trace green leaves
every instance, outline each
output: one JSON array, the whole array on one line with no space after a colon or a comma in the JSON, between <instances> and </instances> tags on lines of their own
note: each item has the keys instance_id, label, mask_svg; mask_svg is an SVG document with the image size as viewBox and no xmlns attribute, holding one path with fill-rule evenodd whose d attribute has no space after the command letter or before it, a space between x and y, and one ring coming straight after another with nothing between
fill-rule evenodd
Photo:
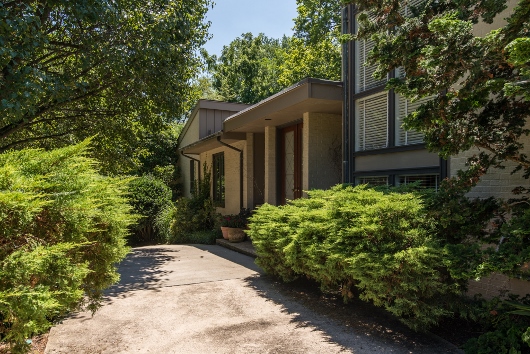
<instances>
[{"instance_id":1,"label":"green leaves","mask_svg":"<svg viewBox=\"0 0 530 354\"><path fill-rule=\"evenodd\" d=\"M127 181L103 177L96 173L96 161L86 157L89 141L80 144L48 152L41 150L21 150L0 155L0 330L5 340L15 344L15 351L23 351L26 338L49 328L53 322L68 312L77 309L84 301L88 308L94 310L99 306L103 290L118 280L116 265L126 254L125 240L129 226L136 221L125 196Z\"/></svg>"},{"instance_id":2,"label":"green leaves","mask_svg":"<svg viewBox=\"0 0 530 354\"><path fill-rule=\"evenodd\" d=\"M109 162L117 159L127 163L125 155L130 154L111 147L108 141L114 141L125 148L133 143L140 129L156 131L166 123L180 118L191 106L197 94L189 81L197 74L200 63L195 51L205 42L208 25L203 21L210 0L190 1L166 0L159 2L129 0L105 1L84 0L80 1L61 0L50 2L11 2L0 8L0 135L1 139L0 150L4 151L13 147L35 146L44 147L63 146L99 133L98 141L93 148Z\"/></svg>"}]
</instances>

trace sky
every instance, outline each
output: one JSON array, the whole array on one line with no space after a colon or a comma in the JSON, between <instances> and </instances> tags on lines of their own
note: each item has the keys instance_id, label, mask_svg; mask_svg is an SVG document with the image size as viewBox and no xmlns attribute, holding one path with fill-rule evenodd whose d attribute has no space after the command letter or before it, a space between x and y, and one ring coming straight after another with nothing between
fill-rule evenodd
<instances>
[{"instance_id":1,"label":"sky","mask_svg":"<svg viewBox=\"0 0 530 354\"><path fill-rule=\"evenodd\" d=\"M296 16L296 0L215 0L215 6L207 12L207 21L212 22L209 31L213 38L205 44L204 48L211 54L215 54L219 56L224 45L228 45L234 39L244 33L251 32L255 35L263 32L267 37L276 38L281 38L284 34L288 36L292 35L293 20Z\"/></svg>"}]
</instances>

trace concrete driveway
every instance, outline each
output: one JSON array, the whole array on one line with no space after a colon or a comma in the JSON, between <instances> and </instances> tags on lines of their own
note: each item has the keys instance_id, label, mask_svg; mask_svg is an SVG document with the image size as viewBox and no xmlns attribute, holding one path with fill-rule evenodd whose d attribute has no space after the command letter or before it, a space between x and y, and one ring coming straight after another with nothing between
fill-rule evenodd
<instances>
[{"instance_id":1,"label":"concrete driveway","mask_svg":"<svg viewBox=\"0 0 530 354\"><path fill-rule=\"evenodd\" d=\"M93 317L87 312L75 314L51 330L45 353L264 353L456 353L455 348L435 340L432 346L423 346L411 349L410 343L394 343L339 324L308 309L277 291L272 285L270 279L261 275L252 258L218 246L164 245L137 248L120 264L121 282L108 290L104 305Z\"/></svg>"}]
</instances>

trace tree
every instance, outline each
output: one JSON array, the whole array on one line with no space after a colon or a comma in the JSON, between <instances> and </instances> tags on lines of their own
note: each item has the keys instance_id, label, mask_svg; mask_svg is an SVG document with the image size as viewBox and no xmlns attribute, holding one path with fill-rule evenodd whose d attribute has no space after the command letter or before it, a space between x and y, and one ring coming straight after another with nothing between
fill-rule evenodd
<instances>
[{"instance_id":1,"label":"tree","mask_svg":"<svg viewBox=\"0 0 530 354\"><path fill-rule=\"evenodd\" d=\"M228 46L224 46L221 55L218 59L214 57L214 63L210 67L213 79L213 86L224 99L230 102L236 102L250 104L256 103L281 90L281 86L277 82L280 53L282 46L282 41L276 39L268 38L263 33L255 37L250 33L245 33L231 42Z\"/></svg>"},{"instance_id":2,"label":"tree","mask_svg":"<svg viewBox=\"0 0 530 354\"><path fill-rule=\"evenodd\" d=\"M297 0L297 9L298 15L294 20L295 24L294 29L294 37L303 39L307 44L317 44L331 35L337 39L341 32L341 13L342 5L340 1L310 0Z\"/></svg>"},{"instance_id":3,"label":"tree","mask_svg":"<svg viewBox=\"0 0 530 354\"><path fill-rule=\"evenodd\" d=\"M430 0L422 2L384 0L379 2L360 0L355 3L364 13L358 17L361 24L357 38L372 38L376 44L369 63L377 65L376 76L382 77L391 71L401 67L405 75L390 80L388 87L411 99L431 96L435 97L405 119L405 127L423 132L428 148L446 158L472 148L481 150L468 160L471 167L460 180L468 188L475 184L483 174L493 167L503 168L508 160L514 163L527 179L530 175L530 161L521 138L529 134L528 118L530 114L530 27L530 0L519 0L514 10L508 15L506 24L482 37L473 34L473 26L479 23L492 23L507 6L506 0L486 1L476 1L464 0L445 2Z\"/></svg>"},{"instance_id":4,"label":"tree","mask_svg":"<svg viewBox=\"0 0 530 354\"><path fill-rule=\"evenodd\" d=\"M282 53L282 58L279 73L278 82L281 87L288 87L308 77L318 78L330 80L341 80L341 47L337 41L328 36L321 41L313 44L307 43L302 39L294 37L289 38L285 49Z\"/></svg>"},{"instance_id":5,"label":"tree","mask_svg":"<svg viewBox=\"0 0 530 354\"><path fill-rule=\"evenodd\" d=\"M169 121L179 118L187 110L196 94L190 84L200 64L196 51L205 41L208 26L203 21L210 0L115 1L73 0L46 1L7 1L0 4L0 141L0 151L29 146L53 147L70 144L87 136L98 135L93 144L96 154L109 162L125 162L130 154L129 148L142 130L157 130Z\"/></svg>"}]
</instances>

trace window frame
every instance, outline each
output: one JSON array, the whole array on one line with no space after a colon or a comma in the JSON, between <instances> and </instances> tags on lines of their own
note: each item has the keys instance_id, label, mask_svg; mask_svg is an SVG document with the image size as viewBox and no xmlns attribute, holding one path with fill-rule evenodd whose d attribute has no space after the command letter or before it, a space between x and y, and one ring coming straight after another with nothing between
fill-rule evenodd
<instances>
[{"instance_id":1,"label":"window frame","mask_svg":"<svg viewBox=\"0 0 530 354\"><path fill-rule=\"evenodd\" d=\"M220 152L212 155L212 199L215 206L220 207L225 207L225 192L226 188L225 181L225 163L224 152Z\"/></svg>"}]
</instances>

